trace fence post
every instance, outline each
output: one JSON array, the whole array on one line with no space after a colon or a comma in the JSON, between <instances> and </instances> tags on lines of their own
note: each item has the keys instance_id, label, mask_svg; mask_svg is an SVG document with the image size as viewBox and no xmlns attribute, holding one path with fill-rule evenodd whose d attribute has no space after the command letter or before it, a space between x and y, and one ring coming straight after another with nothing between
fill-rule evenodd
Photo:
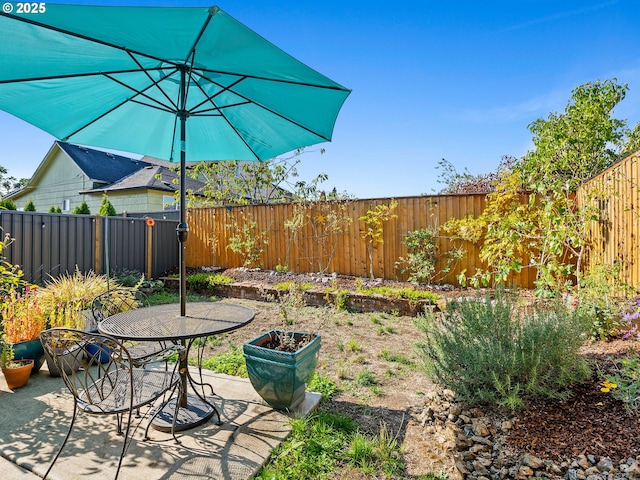
<instances>
[{"instance_id":1,"label":"fence post","mask_svg":"<svg viewBox=\"0 0 640 480\"><path fill-rule=\"evenodd\" d=\"M152 274L152 269L153 237L153 226L156 224L153 218L149 217L146 221L147 230L146 241L146 278L151 280Z\"/></svg>"},{"instance_id":2,"label":"fence post","mask_svg":"<svg viewBox=\"0 0 640 480\"><path fill-rule=\"evenodd\" d=\"M95 231L94 240L94 270L96 274L101 274L102 262L101 237L101 228L100 215L95 215L94 221L95 225L94 227Z\"/></svg>"}]
</instances>

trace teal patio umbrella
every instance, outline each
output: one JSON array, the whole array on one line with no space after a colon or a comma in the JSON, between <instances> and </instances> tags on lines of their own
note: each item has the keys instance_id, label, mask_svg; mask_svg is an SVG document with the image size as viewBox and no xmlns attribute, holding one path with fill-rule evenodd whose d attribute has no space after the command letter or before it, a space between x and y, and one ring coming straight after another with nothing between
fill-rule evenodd
<instances>
[{"instance_id":1,"label":"teal patio umbrella","mask_svg":"<svg viewBox=\"0 0 640 480\"><path fill-rule=\"evenodd\" d=\"M180 283L181 315L185 314L186 286L185 242L188 229L185 220L185 162L231 160L261 161L300 147L330 140L338 113L350 91L292 57L218 8L110 7L6 2L0 13L0 108L44 130L62 141L138 153L180 163L180 222L176 231L180 242Z\"/></svg>"}]
</instances>

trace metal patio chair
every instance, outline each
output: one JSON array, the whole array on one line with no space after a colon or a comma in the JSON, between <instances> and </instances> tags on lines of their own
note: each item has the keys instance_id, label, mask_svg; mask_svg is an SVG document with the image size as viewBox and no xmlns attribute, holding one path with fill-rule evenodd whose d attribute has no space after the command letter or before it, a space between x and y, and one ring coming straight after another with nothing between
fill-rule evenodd
<instances>
[{"instance_id":1,"label":"metal patio chair","mask_svg":"<svg viewBox=\"0 0 640 480\"><path fill-rule=\"evenodd\" d=\"M41 332L40 339L45 350L49 353L60 370L62 378L73 396L74 408L69 429L63 442L43 478L47 477L70 437L78 412L83 412L90 415L115 415L120 433L126 416L126 424L122 448L115 477L117 479L126 450L131 442L129 435L133 413L148 405L147 414L151 413L145 432L145 440L149 438L148 431L152 421L175 393L180 384L180 376L177 370L177 362L171 371L136 367L126 347L120 342L112 337L73 329L55 328ZM79 370L64 368L67 362L78 361L82 364ZM177 401L171 432L176 442L180 443L175 434L175 420L179 403ZM154 409L150 408L156 403L160 404Z\"/></svg>"},{"instance_id":2,"label":"metal patio chair","mask_svg":"<svg viewBox=\"0 0 640 480\"><path fill-rule=\"evenodd\" d=\"M108 316L138 308L149 307L149 302L145 294L136 290L125 288L115 288L97 296L92 302L91 310L93 318L93 325L94 331L97 331L98 325ZM176 351L177 345L171 342L124 342L125 345L135 366L139 367L143 367L152 362L160 362L168 360Z\"/></svg>"}]
</instances>

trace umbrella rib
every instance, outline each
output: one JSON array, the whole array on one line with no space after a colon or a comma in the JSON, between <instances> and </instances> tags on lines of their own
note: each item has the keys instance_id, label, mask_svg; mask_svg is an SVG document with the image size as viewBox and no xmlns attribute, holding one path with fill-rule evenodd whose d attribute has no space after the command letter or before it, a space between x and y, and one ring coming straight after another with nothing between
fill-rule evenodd
<instances>
[{"instance_id":1,"label":"umbrella rib","mask_svg":"<svg viewBox=\"0 0 640 480\"><path fill-rule=\"evenodd\" d=\"M150 108L151 108L164 112L174 114L176 113L176 111L167 107L166 107L159 103L155 105L147 103L131 98L124 102L119 106L121 106L128 101L132 103L136 103L136 104Z\"/></svg>"},{"instance_id":2,"label":"umbrella rib","mask_svg":"<svg viewBox=\"0 0 640 480\"><path fill-rule=\"evenodd\" d=\"M201 92L205 95L205 100L198 104L194 106L190 109L190 114L199 114L201 111L196 110L206 103L210 102L214 105L213 109L202 110L202 112L206 112L212 110L220 108L213 101L214 98L218 96L227 91L231 91L235 94L231 89L234 86L241 82L245 77L240 78L228 86L224 86L217 82L207 77L202 76L202 78L221 88L221 91L217 92L213 95L208 95L201 86L198 82L194 82L198 87Z\"/></svg>"},{"instance_id":3,"label":"umbrella rib","mask_svg":"<svg viewBox=\"0 0 640 480\"><path fill-rule=\"evenodd\" d=\"M330 141L330 139L286 116L277 112L270 108L254 101L232 90L233 93L246 100L246 102L230 105L223 107L218 106L212 101L215 108L198 111L197 112L191 111L190 114L197 115L202 112L209 112L217 109L222 117L231 125L221 110L224 108L228 108L248 104L252 104L306 131L326 141Z\"/></svg>"},{"instance_id":4,"label":"umbrella rib","mask_svg":"<svg viewBox=\"0 0 640 480\"><path fill-rule=\"evenodd\" d=\"M55 75L38 77L4 80L0 80L0 84L24 83L31 82L52 80L74 78L78 78L95 76L114 75L140 72L138 69L127 69L125 70L117 70L106 72L96 72L78 73ZM158 68L148 69L149 70L164 70L159 66Z\"/></svg>"},{"instance_id":5,"label":"umbrella rib","mask_svg":"<svg viewBox=\"0 0 640 480\"><path fill-rule=\"evenodd\" d=\"M251 103L249 100L244 102L239 102L232 104L221 106L216 106L214 103L214 107L196 111L190 111L190 115L197 116L222 116L222 110L235 107L246 105ZM210 112L218 112L218 115Z\"/></svg>"},{"instance_id":6,"label":"umbrella rib","mask_svg":"<svg viewBox=\"0 0 640 480\"><path fill-rule=\"evenodd\" d=\"M227 87L222 86L217 82L205 77L202 77L222 88L222 91L218 92L213 96L209 96L198 82L194 82L198 89L207 96L206 100L194 108L204 104L208 101L213 105L214 109L207 109L206 111L217 110L219 114L245 145L250 152L258 159L260 158L256 151L252 148L241 133L237 129L227 118L221 110L224 107L220 107L215 103L214 98L218 95L227 90L232 86L243 80L243 78L239 79L231 85ZM241 97L248 101L245 103L251 103L247 98ZM193 109L189 111L190 115L194 113ZM232 105L225 107L227 108Z\"/></svg>"},{"instance_id":7,"label":"umbrella rib","mask_svg":"<svg viewBox=\"0 0 640 480\"><path fill-rule=\"evenodd\" d=\"M89 122L80 127L70 134L64 137L63 141L68 141L70 138L94 123L98 121L114 111L121 107L128 102L142 103L133 99L129 98L121 102L117 105L106 111ZM142 104L152 108L156 108L159 110L164 110L159 107L154 105ZM167 110L171 113L174 112L171 110ZM151 88L151 85L146 88Z\"/></svg>"},{"instance_id":8,"label":"umbrella rib","mask_svg":"<svg viewBox=\"0 0 640 480\"><path fill-rule=\"evenodd\" d=\"M211 13L209 13L191 47L188 54L185 57L185 61L183 66L188 72L190 81L186 83L186 91L181 93L184 95L185 103L188 97L188 93L192 80L197 84L193 76L193 68L196 51L196 47L200 41L213 16ZM186 107L184 103L181 108L185 109ZM181 112L182 115L187 112Z\"/></svg>"},{"instance_id":9,"label":"umbrella rib","mask_svg":"<svg viewBox=\"0 0 640 480\"><path fill-rule=\"evenodd\" d=\"M178 108L174 101L170 97L164 90L164 89L159 86L159 82L167 78L178 70L176 69L170 74L164 76L163 78L158 80L159 81L154 80L148 72L148 69L144 68L140 62L135 57L130 51L127 51L132 60L139 66L142 71L153 84L157 87L164 97L168 100L170 104L174 106L175 110Z\"/></svg>"},{"instance_id":10,"label":"umbrella rib","mask_svg":"<svg viewBox=\"0 0 640 480\"><path fill-rule=\"evenodd\" d=\"M251 79L263 81L270 81L280 83L285 83L291 85L293 85L338 91L351 92L351 90L339 85L323 85L315 83L297 81L256 75L246 74L242 74L243 79ZM231 72L202 68L201 70L204 72L222 75L233 76L238 76L239 72Z\"/></svg>"},{"instance_id":11,"label":"umbrella rib","mask_svg":"<svg viewBox=\"0 0 640 480\"><path fill-rule=\"evenodd\" d=\"M177 110L177 106L171 102L171 103L174 108L172 108L157 100L144 93L146 91L150 89L155 86L167 97L162 88L159 86L157 81L154 81L150 76L149 78L152 82L152 84L147 86L144 90L139 90L109 75L105 74L105 77L136 93L136 96L141 96L149 100L153 103L157 104L157 108L170 112L174 112ZM142 105L146 105L150 107L154 107L154 105L150 105L142 102L137 102ZM160 80L160 81L166 78L171 75L167 75ZM133 101L134 97L129 98L129 100Z\"/></svg>"},{"instance_id":12,"label":"umbrella rib","mask_svg":"<svg viewBox=\"0 0 640 480\"><path fill-rule=\"evenodd\" d=\"M138 90L103 72L102 75L111 80L134 92L138 95L145 97L155 104L148 104L137 100L133 97L126 99L117 105L103 113L65 137L65 141L99 120L121 107L128 102L131 102L171 113L175 113L175 110L150 97L143 92L150 89L154 86L158 86L156 81L142 90ZM170 75L165 75L163 79L168 77ZM133 72L138 72L138 70L133 70ZM160 90L163 90L159 87Z\"/></svg>"},{"instance_id":13,"label":"umbrella rib","mask_svg":"<svg viewBox=\"0 0 640 480\"><path fill-rule=\"evenodd\" d=\"M213 96L208 96L199 83L194 82L202 92L208 97L204 101L190 109L189 114L194 115L218 110L228 123L230 123L221 111L222 108L226 108L248 104L253 104L262 109L322 139L326 141L330 141L330 139L318 133L294 120L283 115L275 111L260 103L257 102L232 89L237 85L248 78L255 78L257 77L243 76L228 86L224 86L210 78L202 76L203 78L220 87L222 91L218 92ZM214 98L227 90L245 101L243 102L223 107L216 105ZM207 102L211 102L214 108L210 108L198 111L194 110ZM307 86L314 86L310 84Z\"/></svg>"}]
</instances>

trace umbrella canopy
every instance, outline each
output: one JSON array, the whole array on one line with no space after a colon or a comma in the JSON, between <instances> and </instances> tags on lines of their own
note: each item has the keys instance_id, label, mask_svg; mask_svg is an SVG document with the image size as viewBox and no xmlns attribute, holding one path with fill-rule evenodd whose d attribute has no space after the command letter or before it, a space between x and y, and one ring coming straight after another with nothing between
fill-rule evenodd
<instances>
[{"instance_id":1,"label":"umbrella canopy","mask_svg":"<svg viewBox=\"0 0 640 480\"><path fill-rule=\"evenodd\" d=\"M287 54L218 8L180 8L110 7L22 3L3 3L0 21L0 108L46 131L63 141L126 151L181 163L181 221L177 231L181 244L181 302L183 315L186 295L184 250L187 227L185 223L185 161L265 160L296 148L330 140L338 113L350 91Z\"/></svg>"}]
</instances>

